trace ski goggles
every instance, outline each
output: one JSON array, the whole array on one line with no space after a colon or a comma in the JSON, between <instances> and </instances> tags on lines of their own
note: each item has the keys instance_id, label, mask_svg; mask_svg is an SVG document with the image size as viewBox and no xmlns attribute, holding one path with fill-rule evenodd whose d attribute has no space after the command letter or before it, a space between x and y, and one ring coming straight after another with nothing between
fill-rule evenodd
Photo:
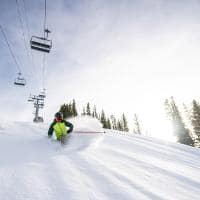
<instances>
[{"instance_id":1,"label":"ski goggles","mask_svg":"<svg viewBox=\"0 0 200 200\"><path fill-rule=\"evenodd\" d=\"M56 117L56 119L55 117L56 121L62 121L62 117Z\"/></svg>"}]
</instances>

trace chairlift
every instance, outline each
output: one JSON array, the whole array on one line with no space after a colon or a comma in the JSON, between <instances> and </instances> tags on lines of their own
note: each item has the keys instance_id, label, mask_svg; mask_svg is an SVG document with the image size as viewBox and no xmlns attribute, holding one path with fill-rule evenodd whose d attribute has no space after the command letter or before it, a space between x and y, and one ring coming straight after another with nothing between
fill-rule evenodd
<instances>
[{"instance_id":1,"label":"chairlift","mask_svg":"<svg viewBox=\"0 0 200 200\"><path fill-rule=\"evenodd\" d=\"M25 86L26 85L26 81L25 78L21 77L21 73L18 73L18 77L15 79L14 84L20 86Z\"/></svg>"},{"instance_id":2,"label":"chairlift","mask_svg":"<svg viewBox=\"0 0 200 200\"><path fill-rule=\"evenodd\" d=\"M49 53L52 47L52 41L48 39L48 34L51 32L47 29L44 30L44 31L46 34L47 35L43 37L33 36L31 37L30 44L32 49L44 52Z\"/></svg>"},{"instance_id":3,"label":"chairlift","mask_svg":"<svg viewBox=\"0 0 200 200\"><path fill-rule=\"evenodd\" d=\"M30 95L28 99L29 102L33 102L34 100L32 96Z\"/></svg>"},{"instance_id":4,"label":"chairlift","mask_svg":"<svg viewBox=\"0 0 200 200\"><path fill-rule=\"evenodd\" d=\"M40 92L40 94L38 96L43 99L46 97L45 91L44 91Z\"/></svg>"}]
</instances>

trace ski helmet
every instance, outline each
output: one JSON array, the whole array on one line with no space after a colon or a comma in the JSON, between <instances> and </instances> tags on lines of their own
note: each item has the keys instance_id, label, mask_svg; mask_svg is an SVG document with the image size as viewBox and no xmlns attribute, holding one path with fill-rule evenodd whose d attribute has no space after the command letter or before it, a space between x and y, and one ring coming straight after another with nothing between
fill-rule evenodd
<instances>
[{"instance_id":1,"label":"ski helmet","mask_svg":"<svg viewBox=\"0 0 200 200\"><path fill-rule=\"evenodd\" d=\"M61 112L57 112L55 115L55 118L58 118L63 119L63 114Z\"/></svg>"}]
</instances>

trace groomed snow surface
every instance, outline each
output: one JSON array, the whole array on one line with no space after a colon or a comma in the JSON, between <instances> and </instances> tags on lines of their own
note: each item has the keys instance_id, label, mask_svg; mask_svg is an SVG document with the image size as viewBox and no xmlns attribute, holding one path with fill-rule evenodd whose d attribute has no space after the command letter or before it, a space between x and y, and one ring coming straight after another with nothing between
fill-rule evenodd
<instances>
[{"instance_id":1,"label":"groomed snow surface","mask_svg":"<svg viewBox=\"0 0 200 200\"><path fill-rule=\"evenodd\" d=\"M104 131L96 120L88 118L79 117L71 120L75 124L75 129L68 139L66 147L62 147L56 140L47 138L47 132L49 124L39 124L16 122L1 122L0 127L0 200L141 200L149 199L158 200L162 199L181 200L189 199L196 200L200 200L200 150L184 145L166 142L148 137L134 135L120 134L117 132L105 130L107 133L80 133L81 131L94 132L92 131L102 132Z\"/></svg>"}]
</instances>

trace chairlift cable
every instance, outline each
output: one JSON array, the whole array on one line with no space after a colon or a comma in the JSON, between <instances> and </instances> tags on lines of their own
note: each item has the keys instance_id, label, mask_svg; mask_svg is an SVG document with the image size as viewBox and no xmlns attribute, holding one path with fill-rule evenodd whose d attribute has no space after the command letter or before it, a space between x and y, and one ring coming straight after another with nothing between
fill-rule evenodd
<instances>
[{"instance_id":1,"label":"chairlift cable","mask_svg":"<svg viewBox=\"0 0 200 200\"><path fill-rule=\"evenodd\" d=\"M32 52L31 53L31 57L30 54L27 47L27 42L25 37L24 24L26 24L28 31L28 37L30 40L30 33L28 24L27 19L26 17L26 21L25 19L24 21L21 13L19 4L18 0L16 0L17 11L20 24L21 28L22 35L25 48L25 49L27 56L29 62L30 60L31 65L32 63L33 69L32 75L34 78L34 74L36 74L36 70L33 59ZM25 3L25 1L23 0L24 4L24 9L26 8ZM26 16L26 12L25 10L25 14Z\"/></svg>"},{"instance_id":2,"label":"chairlift cable","mask_svg":"<svg viewBox=\"0 0 200 200\"><path fill-rule=\"evenodd\" d=\"M45 37L45 33L46 25L46 21L47 11L46 7L47 3L46 5L46 0L45 0L45 4L44 15L44 39Z\"/></svg>"},{"instance_id":3,"label":"chairlift cable","mask_svg":"<svg viewBox=\"0 0 200 200\"><path fill-rule=\"evenodd\" d=\"M2 26L0 24L0 28L2 33L7 45L12 56L18 70L18 73L22 74L21 73L20 67L15 56L9 43L6 35L4 31Z\"/></svg>"},{"instance_id":4,"label":"chairlift cable","mask_svg":"<svg viewBox=\"0 0 200 200\"><path fill-rule=\"evenodd\" d=\"M43 56L43 60L42 73L42 88L45 89L45 67L46 57L45 52Z\"/></svg>"},{"instance_id":5,"label":"chairlift cable","mask_svg":"<svg viewBox=\"0 0 200 200\"><path fill-rule=\"evenodd\" d=\"M43 56L43 60L42 71L42 86L44 90L45 88L45 70L46 56L44 52ZM45 37L46 24L47 12L47 7L46 9L47 5L46 0L45 0L44 11L44 39Z\"/></svg>"},{"instance_id":6,"label":"chairlift cable","mask_svg":"<svg viewBox=\"0 0 200 200\"><path fill-rule=\"evenodd\" d=\"M30 34L29 21L29 20L27 12L27 7L25 1L26 0L23 0L23 4L25 16L25 22L28 33L28 37L29 41L31 37Z\"/></svg>"},{"instance_id":7,"label":"chairlift cable","mask_svg":"<svg viewBox=\"0 0 200 200\"><path fill-rule=\"evenodd\" d=\"M20 22L22 34L25 48L26 53L29 60L30 60L30 57L27 46L26 44L27 44L24 31L24 26L23 19L22 19L20 10L18 0L16 0L17 9L18 17Z\"/></svg>"},{"instance_id":8,"label":"chairlift cable","mask_svg":"<svg viewBox=\"0 0 200 200\"><path fill-rule=\"evenodd\" d=\"M29 24L29 20L28 16L27 7L25 1L26 0L23 0L23 4L25 16L25 20L24 20L26 25L28 36L29 42L31 39ZM32 52L33 51L30 51L30 55L32 55L28 58L31 58L32 63L31 67L32 66L34 74L36 75L36 78L39 85L39 81L38 72L37 74L34 58Z\"/></svg>"}]
</instances>

